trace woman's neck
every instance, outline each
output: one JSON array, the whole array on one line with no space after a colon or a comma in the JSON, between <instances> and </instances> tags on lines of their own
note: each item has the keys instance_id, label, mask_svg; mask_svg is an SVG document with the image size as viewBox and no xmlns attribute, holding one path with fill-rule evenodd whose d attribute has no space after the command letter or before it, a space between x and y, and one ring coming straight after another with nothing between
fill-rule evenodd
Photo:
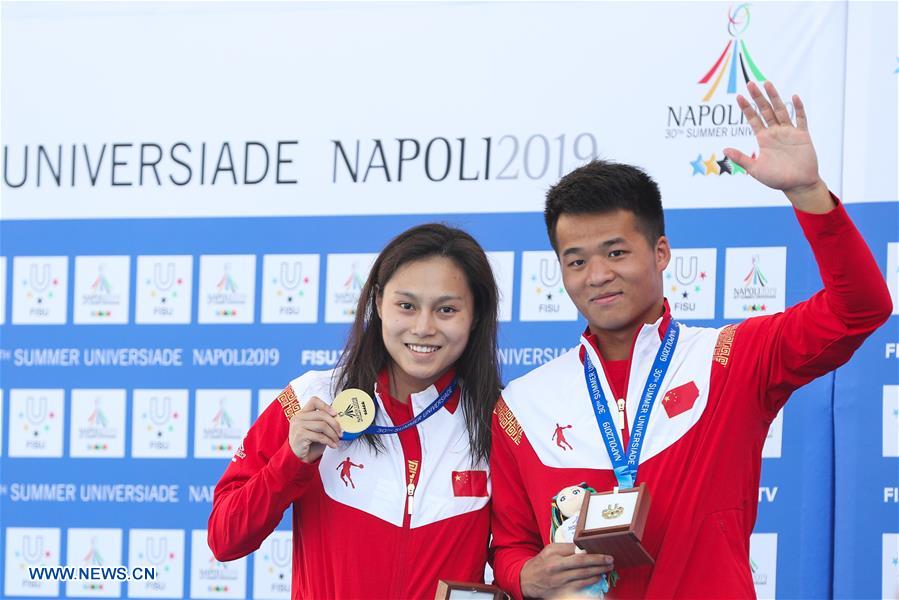
<instances>
[{"instance_id":1,"label":"woman's neck","mask_svg":"<svg viewBox=\"0 0 899 600\"><path fill-rule=\"evenodd\" d=\"M408 403L411 394L418 393L430 387L439 377L439 375L432 381L425 381L412 378L407 375L400 370L395 365L391 364L388 368L389 388L389 393L393 399L403 404Z\"/></svg>"}]
</instances>

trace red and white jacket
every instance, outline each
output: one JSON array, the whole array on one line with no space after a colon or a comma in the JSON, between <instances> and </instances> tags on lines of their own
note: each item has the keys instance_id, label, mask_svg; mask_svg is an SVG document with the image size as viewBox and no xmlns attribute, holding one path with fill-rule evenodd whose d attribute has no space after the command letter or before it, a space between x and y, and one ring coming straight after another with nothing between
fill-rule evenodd
<instances>
[{"instance_id":1,"label":"red and white jacket","mask_svg":"<svg viewBox=\"0 0 899 600\"><path fill-rule=\"evenodd\" d=\"M488 549L490 478L487 464L470 464L469 440L457 389L446 405L421 424L395 435L381 435L387 452L376 453L360 440L340 443L338 450L327 448L320 460L310 465L298 459L287 442L289 419L312 395L331 403L333 371L311 371L294 380L256 421L216 487L207 540L217 560L230 561L255 551L281 520L285 510L293 505L293 559L292 598L433 598L439 579L482 582ZM426 390L412 395L407 405L390 398L386 369L379 379L374 395L378 406L376 425L398 425L408 421L428 406L451 381L451 371Z\"/></svg>"},{"instance_id":2,"label":"red and white jacket","mask_svg":"<svg viewBox=\"0 0 899 600\"><path fill-rule=\"evenodd\" d=\"M775 315L759 317L718 329L681 326L680 338L650 417L636 481L646 483L651 495L651 507L642 543L656 559L654 567L619 568L620 580L608 598L719 598L755 596L749 560L749 540L756 518L762 449L769 425L795 389L845 363L865 338L888 318L891 311L890 297L879 268L841 205L823 216L796 212L818 262L825 289L808 300ZM550 542L551 499L564 487L584 482L602 492L617 485L585 384L582 359L585 352L591 356L608 399L625 398L625 441L631 431L643 387L670 317L667 301L662 319L638 331L630 361L603 362L592 334L582 337L580 346L509 384L494 413L492 457L494 569L498 584L515 598L521 598L520 575L523 564ZM617 409L611 415L619 428Z\"/></svg>"}]
</instances>

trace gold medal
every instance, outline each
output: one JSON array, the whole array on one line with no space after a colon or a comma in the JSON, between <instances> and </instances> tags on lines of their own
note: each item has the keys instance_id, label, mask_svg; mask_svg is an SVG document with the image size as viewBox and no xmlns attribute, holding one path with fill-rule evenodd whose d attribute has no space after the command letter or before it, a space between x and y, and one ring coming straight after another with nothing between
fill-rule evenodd
<instances>
[{"instance_id":1,"label":"gold medal","mask_svg":"<svg viewBox=\"0 0 899 600\"><path fill-rule=\"evenodd\" d=\"M362 390L353 388L348 388L337 395L331 406L337 413L336 419L345 434L349 434L355 437L363 432L373 424L375 416L375 404L371 396Z\"/></svg>"},{"instance_id":2,"label":"gold medal","mask_svg":"<svg viewBox=\"0 0 899 600\"><path fill-rule=\"evenodd\" d=\"M615 519L619 517L624 514L624 507L617 503L613 504L615 505L610 505L601 512L602 518L609 520Z\"/></svg>"}]
</instances>

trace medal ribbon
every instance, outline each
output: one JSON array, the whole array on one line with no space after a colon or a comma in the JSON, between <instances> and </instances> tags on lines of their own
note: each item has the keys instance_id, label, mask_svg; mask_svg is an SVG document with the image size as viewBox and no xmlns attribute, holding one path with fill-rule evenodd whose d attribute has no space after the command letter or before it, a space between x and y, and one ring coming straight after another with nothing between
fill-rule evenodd
<instances>
[{"instance_id":1,"label":"medal ribbon","mask_svg":"<svg viewBox=\"0 0 899 600\"><path fill-rule=\"evenodd\" d=\"M430 417L446 404L453 394L457 385L457 381L455 377L451 382L436 399L421 412L411 420L399 426L386 426L372 425L362 433L380 435L398 433L417 425L424 421Z\"/></svg>"},{"instance_id":2,"label":"medal ribbon","mask_svg":"<svg viewBox=\"0 0 899 600\"><path fill-rule=\"evenodd\" d=\"M592 404L601 435L607 449L619 487L624 488L634 487L636 479L640 455L650 415L660 386L669 367L679 336L679 324L672 319L666 330L644 387L638 413L634 423L629 446L626 455L616 427L612 422L610 408L599 381L597 371L590 358L589 353L584 352L584 372L586 384L591 396Z\"/></svg>"}]
</instances>

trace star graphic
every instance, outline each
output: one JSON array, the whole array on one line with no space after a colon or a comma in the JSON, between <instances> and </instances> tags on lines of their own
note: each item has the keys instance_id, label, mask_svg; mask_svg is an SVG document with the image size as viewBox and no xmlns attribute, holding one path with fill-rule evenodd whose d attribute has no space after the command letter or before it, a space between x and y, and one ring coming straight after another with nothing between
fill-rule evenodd
<instances>
[{"instance_id":1,"label":"star graphic","mask_svg":"<svg viewBox=\"0 0 899 600\"><path fill-rule=\"evenodd\" d=\"M686 291L685 290L682 294L682 298L687 299L688 297L688 292Z\"/></svg>"},{"instance_id":2,"label":"star graphic","mask_svg":"<svg viewBox=\"0 0 899 600\"><path fill-rule=\"evenodd\" d=\"M763 304L761 306L761 311L765 311L766 310L766 306L767 305Z\"/></svg>"},{"instance_id":3,"label":"star graphic","mask_svg":"<svg viewBox=\"0 0 899 600\"><path fill-rule=\"evenodd\" d=\"M693 168L693 172L692 175L706 175L706 170L704 166L703 167L702 155L698 154L697 158L693 161L689 162Z\"/></svg>"},{"instance_id":4,"label":"star graphic","mask_svg":"<svg viewBox=\"0 0 899 600\"><path fill-rule=\"evenodd\" d=\"M709 160L703 161L706 169L706 175L712 175L719 174L718 163L717 163L715 154L713 153Z\"/></svg>"},{"instance_id":5,"label":"star graphic","mask_svg":"<svg viewBox=\"0 0 899 600\"><path fill-rule=\"evenodd\" d=\"M730 160L726 157L719 161L716 161L719 167L719 175L723 175L725 173L732 174L732 170Z\"/></svg>"},{"instance_id":6,"label":"star graphic","mask_svg":"<svg viewBox=\"0 0 899 600\"><path fill-rule=\"evenodd\" d=\"M164 297L162 297L160 301L163 305L166 301L166 298Z\"/></svg>"},{"instance_id":7,"label":"star graphic","mask_svg":"<svg viewBox=\"0 0 899 600\"><path fill-rule=\"evenodd\" d=\"M549 293L546 295L547 299L548 300L552 300L552 293Z\"/></svg>"},{"instance_id":8,"label":"star graphic","mask_svg":"<svg viewBox=\"0 0 899 600\"><path fill-rule=\"evenodd\" d=\"M702 271L699 276L700 276L700 279L704 280L707 276L706 272Z\"/></svg>"},{"instance_id":9,"label":"star graphic","mask_svg":"<svg viewBox=\"0 0 899 600\"><path fill-rule=\"evenodd\" d=\"M732 174L745 174L746 170L735 162L730 162L730 163L732 170Z\"/></svg>"},{"instance_id":10,"label":"star graphic","mask_svg":"<svg viewBox=\"0 0 899 600\"><path fill-rule=\"evenodd\" d=\"M456 481L461 481L462 478L460 474L457 474L455 478Z\"/></svg>"}]
</instances>

